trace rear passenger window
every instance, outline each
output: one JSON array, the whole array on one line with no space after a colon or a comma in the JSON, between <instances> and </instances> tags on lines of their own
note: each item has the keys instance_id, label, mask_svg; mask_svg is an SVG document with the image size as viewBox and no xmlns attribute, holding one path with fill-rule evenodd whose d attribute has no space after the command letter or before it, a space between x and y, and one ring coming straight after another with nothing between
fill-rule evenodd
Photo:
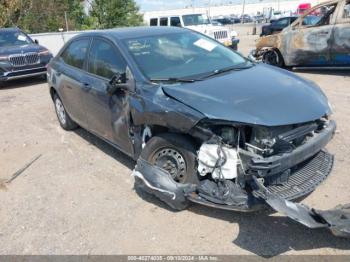
<instances>
[{"instance_id":1,"label":"rear passenger window","mask_svg":"<svg viewBox=\"0 0 350 262\"><path fill-rule=\"evenodd\" d=\"M126 69L126 63L122 57L119 52L117 52L113 45L108 42L101 39L94 39L89 53L88 72L105 78L110 79L117 73L125 73Z\"/></svg>"},{"instance_id":2,"label":"rear passenger window","mask_svg":"<svg viewBox=\"0 0 350 262\"><path fill-rule=\"evenodd\" d=\"M160 18L160 26L167 26L168 24L168 18Z\"/></svg>"},{"instance_id":3,"label":"rear passenger window","mask_svg":"<svg viewBox=\"0 0 350 262\"><path fill-rule=\"evenodd\" d=\"M71 43L64 51L61 55L61 59L67 64L77 68L82 69L84 65L84 61L86 57L87 52L90 40L88 39L80 39L82 40L77 40Z\"/></svg>"},{"instance_id":4,"label":"rear passenger window","mask_svg":"<svg viewBox=\"0 0 350 262\"><path fill-rule=\"evenodd\" d=\"M153 18L151 19L150 20L150 26L157 26L158 24L158 19L157 18Z\"/></svg>"},{"instance_id":5,"label":"rear passenger window","mask_svg":"<svg viewBox=\"0 0 350 262\"><path fill-rule=\"evenodd\" d=\"M179 17L171 17L171 22L170 20L171 26L180 27L181 27L181 22Z\"/></svg>"}]
</instances>

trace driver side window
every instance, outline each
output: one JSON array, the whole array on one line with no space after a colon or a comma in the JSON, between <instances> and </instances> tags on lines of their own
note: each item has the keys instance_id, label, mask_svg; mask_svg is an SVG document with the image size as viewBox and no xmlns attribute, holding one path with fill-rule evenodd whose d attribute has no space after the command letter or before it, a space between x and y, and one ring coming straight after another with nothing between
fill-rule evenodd
<instances>
[{"instance_id":1,"label":"driver side window","mask_svg":"<svg viewBox=\"0 0 350 262\"><path fill-rule=\"evenodd\" d=\"M113 45L106 41L101 39L94 39L91 47L89 56L88 65L88 72L105 78L110 79L117 73L125 73L126 69L126 63L121 55L116 50Z\"/></svg>"},{"instance_id":2,"label":"driver side window","mask_svg":"<svg viewBox=\"0 0 350 262\"><path fill-rule=\"evenodd\" d=\"M317 26L329 25L337 5L335 4L331 4L333 5L327 5L321 6L316 9L315 9L310 12L304 17L302 22L302 26L308 27Z\"/></svg>"}]
</instances>

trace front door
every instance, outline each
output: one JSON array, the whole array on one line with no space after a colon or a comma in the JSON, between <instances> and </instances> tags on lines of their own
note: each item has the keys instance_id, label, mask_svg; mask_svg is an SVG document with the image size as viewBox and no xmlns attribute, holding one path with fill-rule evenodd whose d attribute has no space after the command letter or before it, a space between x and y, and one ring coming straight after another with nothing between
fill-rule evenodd
<instances>
[{"instance_id":1,"label":"front door","mask_svg":"<svg viewBox=\"0 0 350 262\"><path fill-rule=\"evenodd\" d=\"M337 19L334 30L334 40L331 47L331 55L334 65L341 66L350 66L350 0L348 0L343 2L343 3L340 7Z\"/></svg>"},{"instance_id":2,"label":"front door","mask_svg":"<svg viewBox=\"0 0 350 262\"><path fill-rule=\"evenodd\" d=\"M331 61L331 56L330 58L331 51L330 49L333 37L333 32L335 17L335 12L337 4L333 3L312 9L305 16L301 18L298 24L294 25L289 31L290 37L287 42L288 49L286 56L286 60L288 61L288 65L305 66L316 66L329 65Z\"/></svg>"},{"instance_id":3,"label":"front door","mask_svg":"<svg viewBox=\"0 0 350 262\"><path fill-rule=\"evenodd\" d=\"M119 147L125 153L131 154L133 149L131 140L129 134L129 92L124 90L119 90L113 95L107 94L107 88L112 77L117 73L125 73L127 66L125 61L114 44L106 39L99 38L95 38L92 42L88 58L87 69L89 73L85 77L84 81L85 89L84 101L87 115L89 130Z\"/></svg>"}]
</instances>

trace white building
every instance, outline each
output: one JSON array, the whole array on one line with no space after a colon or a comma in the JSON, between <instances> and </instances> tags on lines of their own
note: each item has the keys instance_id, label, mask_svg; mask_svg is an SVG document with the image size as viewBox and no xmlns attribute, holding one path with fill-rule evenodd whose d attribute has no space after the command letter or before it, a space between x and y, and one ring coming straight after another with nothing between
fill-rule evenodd
<instances>
[{"instance_id":1,"label":"white building","mask_svg":"<svg viewBox=\"0 0 350 262\"><path fill-rule=\"evenodd\" d=\"M304 3L309 3L313 6L326 1L324 0L294 0L284 1L273 0L269 1L265 1L260 3L254 3L246 4L243 11L243 4L236 4L217 6L196 7L192 7L180 9L168 10L152 11L148 11L144 12L144 18L147 23L151 17L174 15L180 15L194 13L205 13L212 17L218 16L233 15L238 15L245 14L256 15L258 12L263 13L264 8L271 8L282 12L293 11L293 12L297 10L299 4Z\"/></svg>"}]
</instances>

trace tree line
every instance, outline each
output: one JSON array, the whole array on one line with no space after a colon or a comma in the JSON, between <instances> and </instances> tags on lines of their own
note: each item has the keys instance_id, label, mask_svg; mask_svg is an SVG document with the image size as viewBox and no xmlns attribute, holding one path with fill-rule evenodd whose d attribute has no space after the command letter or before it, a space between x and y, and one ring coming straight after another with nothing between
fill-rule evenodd
<instances>
[{"instance_id":1,"label":"tree line","mask_svg":"<svg viewBox=\"0 0 350 262\"><path fill-rule=\"evenodd\" d=\"M139 13L139 9L134 0L42 0L0 0L0 27L12 27L16 26L29 33L53 32L57 32L60 28L72 30L103 29L128 26L137 26L143 24L143 16Z\"/></svg>"}]
</instances>

